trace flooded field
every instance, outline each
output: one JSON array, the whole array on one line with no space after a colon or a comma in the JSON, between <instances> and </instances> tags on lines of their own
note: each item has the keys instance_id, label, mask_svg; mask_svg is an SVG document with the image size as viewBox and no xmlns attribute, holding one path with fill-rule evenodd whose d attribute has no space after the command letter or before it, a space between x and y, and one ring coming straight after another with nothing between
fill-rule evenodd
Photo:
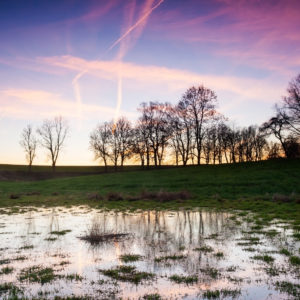
<instances>
[{"instance_id":1,"label":"flooded field","mask_svg":"<svg viewBox=\"0 0 300 300\"><path fill-rule=\"evenodd\" d=\"M7 299L234 299L300 299L300 270L299 233L288 224L277 221L265 223L251 214L218 212L202 210L198 211L156 211L128 212L102 211L85 207L67 208L28 208L25 212L9 214L2 210L0 217L0 299Z\"/></svg>"}]
</instances>

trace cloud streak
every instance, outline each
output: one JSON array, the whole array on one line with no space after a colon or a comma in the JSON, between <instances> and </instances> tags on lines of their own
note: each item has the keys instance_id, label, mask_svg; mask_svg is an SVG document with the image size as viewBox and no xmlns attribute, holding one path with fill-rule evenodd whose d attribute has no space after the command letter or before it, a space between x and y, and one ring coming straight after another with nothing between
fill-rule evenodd
<instances>
[{"instance_id":1,"label":"cloud streak","mask_svg":"<svg viewBox=\"0 0 300 300\"><path fill-rule=\"evenodd\" d=\"M282 94L282 87L278 85L274 88L274 82L268 79L263 79L243 78L231 76L224 76L201 74L179 69L150 65L140 65L128 62L108 61L89 61L81 58L70 56L59 56L55 57L38 58L39 63L46 64L52 67L57 67L66 69L77 72L83 69L88 70L89 74L105 80L118 80L120 67L122 69L123 79L131 80L152 88L155 86L159 89L163 85L171 90L175 90L179 91L191 85L196 85L203 84L218 91L226 91L234 93L243 98L256 99L264 99L268 102L273 103L274 99L278 99L278 95Z\"/></svg>"},{"instance_id":2,"label":"cloud streak","mask_svg":"<svg viewBox=\"0 0 300 300\"><path fill-rule=\"evenodd\" d=\"M217 57L228 57L232 59L233 63L244 64L253 67L275 71L284 75L292 75L287 69L292 69L296 66L300 67L300 36L299 32L300 22L299 14L300 6L300 2L295 0L277 1L261 1L227 0L225 1L214 1L215 5L210 8L209 12L201 13L201 6L199 3L199 14L192 16L181 6L168 11L162 11L159 16L153 18L153 22L150 26L155 33L159 33L163 39L171 39L177 42L185 42L190 44L199 45ZM186 7L193 4L196 10L195 2L187 0Z\"/></svg>"},{"instance_id":3,"label":"cloud streak","mask_svg":"<svg viewBox=\"0 0 300 300\"><path fill-rule=\"evenodd\" d=\"M58 115L62 115L68 118L74 118L77 114L77 108L72 100L65 99L64 97L59 94L50 93L50 92L42 90L16 89L6 89L0 91L2 113L2 117L9 117L23 119L38 119L52 117ZM101 118L106 120L114 115L115 108L85 103L81 106L82 112L82 116L85 120L92 118ZM135 117L135 113L127 112L121 112L127 115L131 118Z\"/></svg>"}]
</instances>

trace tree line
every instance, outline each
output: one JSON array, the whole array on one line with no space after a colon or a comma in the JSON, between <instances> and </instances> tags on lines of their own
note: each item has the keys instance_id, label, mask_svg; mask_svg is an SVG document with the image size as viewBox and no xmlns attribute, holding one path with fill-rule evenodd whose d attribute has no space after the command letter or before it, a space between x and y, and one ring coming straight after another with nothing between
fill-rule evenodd
<instances>
[{"instance_id":1,"label":"tree line","mask_svg":"<svg viewBox=\"0 0 300 300\"><path fill-rule=\"evenodd\" d=\"M153 166L158 167L164 164L172 164L176 165L233 163L283 157L291 158L300 156L299 140L300 136L300 74L288 84L287 94L281 103L275 106L275 116L260 126L254 125L242 128L237 128L229 122L227 118L217 111L217 97L215 92L201 85L197 87L190 87L176 104L156 102L141 103L138 109L139 117L135 123L130 122L127 118L121 117L113 121L99 123L90 135L90 148L97 160L107 168L112 165L116 168L130 162L145 167ZM40 138L40 144L47 149L54 169L60 151L64 144L68 131L66 123L61 117L57 117L53 121L45 120L43 124L37 131ZM27 161L31 167L35 154L37 141L32 132L32 128L29 124L23 131L21 142L27 156ZM278 142L269 138L271 136L275 137Z\"/></svg>"}]
</instances>

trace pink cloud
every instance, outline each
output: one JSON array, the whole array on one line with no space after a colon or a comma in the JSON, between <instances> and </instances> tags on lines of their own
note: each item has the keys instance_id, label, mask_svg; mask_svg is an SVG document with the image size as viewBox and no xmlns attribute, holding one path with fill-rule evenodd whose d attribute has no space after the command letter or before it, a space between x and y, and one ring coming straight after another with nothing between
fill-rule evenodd
<instances>
[{"instance_id":1,"label":"pink cloud","mask_svg":"<svg viewBox=\"0 0 300 300\"><path fill-rule=\"evenodd\" d=\"M278 86L274 87L274 82L270 79L264 79L243 78L231 76L224 76L201 74L179 69L150 65L140 65L127 62L113 61L89 61L81 58L70 56L61 56L57 57L38 58L39 63L48 65L52 67L62 68L77 72L81 70L86 70L89 74L105 80L118 80L120 67L122 71L123 78L133 82L137 82L146 86L155 86L159 88L163 85L171 90L175 90L179 91L192 85L196 85L203 84L218 91L226 91L234 93L238 95L242 98L259 99L265 99L270 102L274 99L278 99L278 95L282 94L282 87Z\"/></svg>"},{"instance_id":2,"label":"pink cloud","mask_svg":"<svg viewBox=\"0 0 300 300\"><path fill-rule=\"evenodd\" d=\"M15 89L6 89L0 91L1 103L1 109L2 117L10 117L24 119L38 119L52 117L58 115L62 115L65 117L72 119L78 117L77 108L73 101L64 98L59 94L54 94L47 91L41 90ZM83 119L92 118L102 118L106 119L110 116L113 117L115 109L111 107L85 103L81 106ZM132 118L136 114L130 112L122 111L122 114L126 114L127 116Z\"/></svg>"},{"instance_id":3,"label":"pink cloud","mask_svg":"<svg viewBox=\"0 0 300 300\"><path fill-rule=\"evenodd\" d=\"M178 10L174 10L170 12L161 12L159 16L155 17L151 25L152 30L159 32L162 38L167 38L184 41L188 43L201 44L202 47L208 47L216 56L227 56L238 60L243 63L258 67L262 67L272 70L282 71L295 66L299 66L300 50L300 19L299 14L300 6L300 2L291 0L283 1L240 1L216 1L221 4L209 13L202 16L191 17ZM280 65L280 67L274 68L275 64ZM277 64L276 58L281 59ZM264 61L263 65L260 64Z\"/></svg>"}]
</instances>

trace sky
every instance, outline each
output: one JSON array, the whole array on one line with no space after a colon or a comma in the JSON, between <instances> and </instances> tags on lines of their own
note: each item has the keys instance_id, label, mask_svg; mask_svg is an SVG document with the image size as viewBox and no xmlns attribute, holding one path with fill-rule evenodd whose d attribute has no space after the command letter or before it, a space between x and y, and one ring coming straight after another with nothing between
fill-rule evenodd
<instances>
[{"instance_id":1,"label":"sky","mask_svg":"<svg viewBox=\"0 0 300 300\"><path fill-rule=\"evenodd\" d=\"M93 154L89 149L89 135L98 123L124 116L133 121L138 118L137 108L141 102L156 101L177 103L188 87L202 85L215 91L218 97L218 108L236 127L262 123L272 116L275 103L279 103L286 92L288 82L300 72L300 0L98 0L0 1L0 163L15 164L25 164L25 155L19 143L22 130L29 123L36 129L46 120L61 115L69 122L70 130L66 145L58 160L58 165L95 165ZM39 148L35 164L49 164L45 150Z\"/></svg>"}]
</instances>

